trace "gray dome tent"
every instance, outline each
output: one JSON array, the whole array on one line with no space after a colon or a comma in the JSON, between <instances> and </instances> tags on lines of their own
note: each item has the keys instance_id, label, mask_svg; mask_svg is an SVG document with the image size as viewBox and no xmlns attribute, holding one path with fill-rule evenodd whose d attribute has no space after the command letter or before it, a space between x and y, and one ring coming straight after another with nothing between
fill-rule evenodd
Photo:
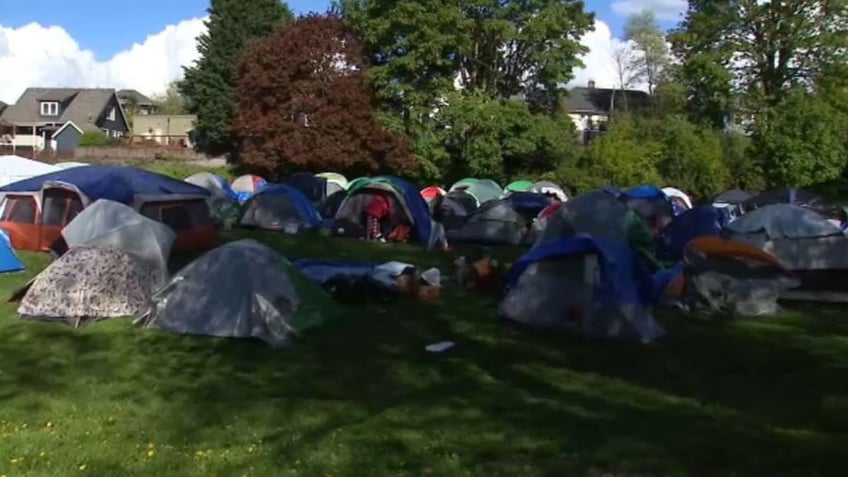
<instances>
[{"instance_id":1,"label":"gray dome tent","mask_svg":"<svg viewBox=\"0 0 848 477\"><path fill-rule=\"evenodd\" d=\"M527 222L522 215L513 208L508 200L493 200L483 204L480 208L472 213L460 228L447 231L447 237L449 241L513 245L522 245L528 230Z\"/></svg>"},{"instance_id":2,"label":"gray dome tent","mask_svg":"<svg viewBox=\"0 0 848 477\"><path fill-rule=\"evenodd\" d=\"M587 234L597 238L626 243L628 238L627 225L628 206L603 190L593 190L577 196L565 203L547 219L544 228L539 235L536 244L538 245L562 238L569 237L579 234Z\"/></svg>"}]
</instances>

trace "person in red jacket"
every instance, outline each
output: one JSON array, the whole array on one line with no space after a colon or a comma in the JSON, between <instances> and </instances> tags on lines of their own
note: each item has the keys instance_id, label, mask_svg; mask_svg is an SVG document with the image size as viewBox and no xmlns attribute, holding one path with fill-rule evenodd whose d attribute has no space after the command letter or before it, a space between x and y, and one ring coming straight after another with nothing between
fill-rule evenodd
<instances>
[{"instance_id":1,"label":"person in red jacket","mask_svg":"<svg viewBox=\"0 0 848 477\"><path fill-rule=\"evenodd\" d=\"M391 202L387 196L383 194L376 194L373 198L366 203L363 209L366 217L366 223L365 240L379 240L386 241L382 235L383 221L390 216L392 210L392 206Z\"/></svg>"}]
</instances>

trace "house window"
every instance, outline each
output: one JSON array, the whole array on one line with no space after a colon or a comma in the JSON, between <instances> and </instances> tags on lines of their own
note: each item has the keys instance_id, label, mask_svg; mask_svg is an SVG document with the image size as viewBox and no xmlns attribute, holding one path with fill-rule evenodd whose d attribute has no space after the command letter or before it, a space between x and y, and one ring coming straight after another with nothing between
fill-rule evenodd
<instances>
[{"instance_id":1,"label":"house window","mask_svg":"<svg viewBox=\"0 0 848 477\"><path fill-rule=\"evenodd\" d=\"M59 105L58 102L40 102L40 110L41 116L58 116Z\"/></svg>"},{"instance_id":2,"label":"house window","mask_svg":"<svg viewBox=\"0 0 848 477\"><path fill-rule=\"evenodd\" d=\"M107 114L107 119L111 121L115 121L116 119L116 110L113 106L109 111L108 116Z\"/></svg>"}]
</instances>

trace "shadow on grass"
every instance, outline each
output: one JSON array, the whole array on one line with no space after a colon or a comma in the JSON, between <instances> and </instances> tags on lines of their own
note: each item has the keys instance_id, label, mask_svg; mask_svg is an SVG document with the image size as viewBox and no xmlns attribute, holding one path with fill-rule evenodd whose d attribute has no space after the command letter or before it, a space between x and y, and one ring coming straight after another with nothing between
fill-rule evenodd
<instances>
[{"instance_id":1,"label":"shadow on grass","mask_svg":"<svg viewBox=\"0 0 848 477\"><path fill-rule=\"evenodd\" d=\"M91 462L104 475L130 474L141 469L163 475L323 475L346 476L431 475L435 476L688 475L843 475L845 430L848 419L844 309L791 311L784 316L728 323L705 323L688 314L662 314L670 336L653 346L590 342L506 325L495 316L495 300L456 290L447 290L438 304L398 303L347 308L347 316L309 334L291 349L273 350L256 341L187 337L133 328L125 321L98 324L77 332L61 325L18 323L1 326L0 405L12 399L38 404L41 396L76 392L105 408L120 407L122 421L142 422L143 426L109 429L117 443L155 441L181 455L155 469L152 463L123 462L123 453ZM249 234L293 258L335 258L374 261L400 260L426 266L446 266L453 255L424 252L421 248L322 238L306 240L275 234ZM424 352L425 345L442 340L456 341L457 347L440 355ZM213 462L192 455L207 447L227 456Z\"/></svg>"}]
</instances>

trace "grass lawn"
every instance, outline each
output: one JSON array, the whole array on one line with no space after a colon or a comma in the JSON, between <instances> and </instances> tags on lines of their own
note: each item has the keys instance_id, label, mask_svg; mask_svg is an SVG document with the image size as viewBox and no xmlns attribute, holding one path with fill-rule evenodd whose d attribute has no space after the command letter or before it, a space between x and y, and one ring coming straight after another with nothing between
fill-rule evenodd
<instances>
[{"instance_id":1,"label":"grass lawn","mask_svg":"<svg viewBox=\"0 0 848 477\"><path fill-rule=\"evenodd\" d=\"M0 308L0 475L11 476L368 476L561 476L688 475L707 476L846 475L848 465L848 321L844 308L821 307L794 309L779 317L732 322L703 322L689 315L662 314L670 336L653 346L585 342L568 336L529 332L498 320L493 299L447 290L439 304L398 303L352 308L344 319L315 331L291 348L274 351L260 342L177 336L133 327L125 320L97 323L76 331L64 325L19 321L9 303ZM253 234L292 257L327 257L368 260L397 259L445 267L449 257L426 254L418 248L318 238L298 241L272 234ZM48 261L44 255L23 254L30 272L0 276L0 290L9 293ZM459 346L444 355L427 354L424 345L443 340L454 340Z\"/></svg>"}]
</instances>

